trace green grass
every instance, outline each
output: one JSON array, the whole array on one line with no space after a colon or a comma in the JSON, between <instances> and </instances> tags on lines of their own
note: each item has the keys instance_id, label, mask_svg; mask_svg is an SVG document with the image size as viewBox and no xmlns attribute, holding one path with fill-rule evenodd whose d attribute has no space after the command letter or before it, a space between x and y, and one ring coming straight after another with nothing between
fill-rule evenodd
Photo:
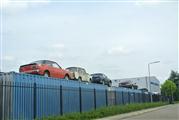
<instances>
[{"instance_id":1,"label":"green grass","mask_svg":"<svg viewBox=\"0 0 179 120\"><path fill-rule=\"evenodd\" d=\"M166 105L168 103L161 102L157 102L155 103L149 103L133 104L123 105L117 106L113 106L105 107L94 110L87 112L79 113L75 113L67 114L62 116L58 115L60 116L52 116L44 118L42 119L45 120L89 120L99 118L110 116L118 114L126 113L139 110L150 108Z\"/></svg>"}]
</instances>

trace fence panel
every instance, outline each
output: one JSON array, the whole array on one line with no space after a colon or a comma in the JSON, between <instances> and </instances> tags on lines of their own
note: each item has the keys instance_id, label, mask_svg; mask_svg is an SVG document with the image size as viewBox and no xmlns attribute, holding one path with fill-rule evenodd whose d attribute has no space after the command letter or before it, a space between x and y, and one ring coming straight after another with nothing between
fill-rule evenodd
<instances>
[{"instance_id":1,"label":"fence panel","mask_svg":"<svg viewBox=\"0 0 179 120\"><path fill-rule=\"evenodd\" d=\"M123 98L122 91L116 91L116 104L119 105L123 104L123 99L122 101Z\"/></svg>"},{"instance_id":2,"label":"fence panel","mask_svg":"<svg viewBox=\"0 0 179 120\"><path fill-rule=\"evenodd\" d=\"M12 92L11 97L12 95L12 105L11 120L12 118L15 119L22 119L33 118L32 115L32 111L33 111L32 107L33 107L31 103L32 103L31 97L33 96L31 91L32 87L30 84L26 83L13 82L11 86L13 91Z\"/></svg>"},{"instance_id":3,"label":"fence panel","mask_svg":"<svg viewBox=\"0 0 179 120\"><path fill-rule=\"evenodd\" d=\"M123 91L123 98L124 104L126 104L130 103L129 99L129 95L127 91Z\"/></svg>"},{"instance_id":4,"label":"fence panel","mask_svg":"<svg viewBox=\"0 0 179 120\"><path fill-rule=\"evenodd\" d=\"M106 106L106 97L105 90L96 90L96 107L99 108L105 106Z\"/></svg>"},{"instance_id":5,"label":"fence panel","mask_svg":"<svg viewBox=\"0 0 179 120\"><path fill-rule=\"evenodd\" d=\"M129 92L129 98L130 96L129 100L130 98L130 103L134 103L134 92L130 91Z\"/></svg>"},{"instance_id":6,"label":"fence panel","mask_svg":"<svg viewBox=\"0 0 179 120\"><path fill-rule=\"evenodd\" d=\"M135 95L136 97L135 96L136 100L136 103L140 103L140 93L137 92Z\"/></svg>"},{"instance_id":7,"label":"fence panel","mask_svg":"<svg viewBox=\"0 0 179 120\"><path fill-rule=\"evenodd\" d=\"M138 94L135 90L134 93L134 103L138 103Z\"/></svg>"},{"instance_id":8,"label":"fence panel","mask_svg":"<svg viewBox=\"0 0 179 120\"><path fill-rule=\"evenodd\" d=\"M109 92L108 90L108 105L110 106L111 105L115 105L115 100L116 102L115 97L115 91L114 90L110 90Z\"/></svg>"},{"instance_id":9,"label":"fence panel","mask_svg":"<svg viewBox=\"0 0 179 120\"><path fill-rule=\"evenodd\" d=\"M0 119L2 120L3 118L2 119L3 107L3 82L4 81L0 80Z\"/></svg>"},{"instance_id":10,"label":"fence panel","mask_svg":"<svg viewBox=\"0 0 179 120\"><path fill-rule=\"evenodd\" d=\"M80 100L79 92L79 88L67 87L63 87L63 95L62 93L63 99L62 97L63 101L63 111L64 115L65 113L76 112L80 112L80 102L79 98Z\"/></svg>"},{"instance_id":11,"label":"fence panel","mask_svg":"<svg viewBox=\"0 0 179 120\"><path fill-rule=\"evenodd\" d=\"M44 85L40 84L36 86L36 96L32 96L35 97L34 101L34 105L33 105L36 112L33 113L37 115L34 115L34 117L36 117L40 118L45 117L51 115L55 115L60 114L61 110L60 112L60 88L59 86L49 85Z\"/></svg>"},{"instance_id":12,"label":"fence panel","mask_svg":"<svg viewBox=\"0 0 179 120\"><path fill-rule=\"evenodd\" d=\"M123 104L149 102L150 100L150 94L141 92L136 90L132 90L123 88L116 88L112 87L108 88L107 86L94 84L90 83L86 83L68 80L43 77L41 76L24 74L14 73L7 73L9 74L0 75L0 119L5 120L21 120L19 119L31 120L35 118L40 118L48 116L56 115L60 115L73 112L80 112L87 111L108 105L116 105ZM159 96L153 95L153 101L159 101Z\"/></svg>"},{"instance_id":13,"label":"fence panel","mask_svg":"<svg viewBox=\"0 0 179 120\"><path fill-rule=\"evenodd\" d=\"M95 109L94 106L95 105L94 102L94 93L93 89L89 89L83 88L81 90L81 98L82 104L81 102L82 106L82 110L83 112L88 111L94 109Z\"/></svg>"}]
</instances>

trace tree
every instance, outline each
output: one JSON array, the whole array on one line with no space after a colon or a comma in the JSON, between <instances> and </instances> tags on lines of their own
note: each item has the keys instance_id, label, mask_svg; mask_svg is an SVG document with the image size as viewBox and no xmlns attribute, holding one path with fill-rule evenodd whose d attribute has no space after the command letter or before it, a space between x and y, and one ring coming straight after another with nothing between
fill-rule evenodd
<instances>
[{"instance_id":1,"label":"tree","mask_svg":"<svg viewBox=\"0 0 179 120\"><path fill-rule=\"evenodd\" d=\"M176 78L179 77L179 73L177 71L173 71L173 69L170 74L170 77L167 79L174 81L175 81Z\"/></svg>"},{"instance_id":2,"label":"tree","mask_svg":"<svg viewBox=\"0 0 179 120\"><path fill-rule=\"evenodd\" d=\"M166 80L162 86L161 85L161 90L162 94L163 94L168 97L169 101L169 103L172 103L173 101L173 94L176 90L176 86L174 82L170 80Z\"/></svg>"},{"instance_id":3,"label":"tree","mask_svg":"<svg viewBox=\"0 0 179 120\"><path fill-rule=\"evenodd\" d=\"M177 88L177 89L174 93L174 99L177 101L179 101L179 88Z\"/></svg>"},{"instance_id":4,"label":"tree","mask_svg":"<svg viewBox=\"0 0 179 120\"><path fill-rule=\"evenodd\" d=\"M177 71L173 71L173 69L170 74L169 80L173 81L177 87L177 89L174 93L174 98L177 102L179 99L179 73Z\"/></svg>"}]
</instances>

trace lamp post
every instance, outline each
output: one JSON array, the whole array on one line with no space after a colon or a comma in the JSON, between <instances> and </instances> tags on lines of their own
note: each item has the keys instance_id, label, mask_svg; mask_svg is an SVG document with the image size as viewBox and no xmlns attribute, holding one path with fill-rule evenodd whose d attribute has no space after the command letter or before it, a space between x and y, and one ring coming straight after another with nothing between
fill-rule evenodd
<instances>
[{"instance_id":1,"label":"lamp post","mask_svg":"<svg viewBox=\"0 0 179 120\"><path fill-rule=\"evenodd\" d=\"M159 61L156 61L148 63L148 72L149 78L148 77L149 81L150 94L150 98L151 102L153 102L152 97L151 85L150 74L150 65L153 64L161 62Z\"/></svg>"}]
</instances>

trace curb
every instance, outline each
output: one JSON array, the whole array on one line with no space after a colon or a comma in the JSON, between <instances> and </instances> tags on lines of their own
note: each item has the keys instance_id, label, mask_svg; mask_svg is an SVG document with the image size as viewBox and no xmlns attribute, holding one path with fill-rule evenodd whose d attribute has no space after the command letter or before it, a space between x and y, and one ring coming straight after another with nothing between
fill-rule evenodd
<instances>
[{"instance_id":1,"label":"curb","mask_svg":"<svg viewBox=\"0 0 179 120\"><path fill-rule=\"evenodd\" d=\"M103 118L97 119L95 120L120 120L128 118L139 115L141 114L150 112L158 110L163 109L166 107L170 106L172 105L165 105L163 106L162 106L154 108L150 108L146 109L133 112L121 114L113 116Z\"/></svg>"}]
</instances>

